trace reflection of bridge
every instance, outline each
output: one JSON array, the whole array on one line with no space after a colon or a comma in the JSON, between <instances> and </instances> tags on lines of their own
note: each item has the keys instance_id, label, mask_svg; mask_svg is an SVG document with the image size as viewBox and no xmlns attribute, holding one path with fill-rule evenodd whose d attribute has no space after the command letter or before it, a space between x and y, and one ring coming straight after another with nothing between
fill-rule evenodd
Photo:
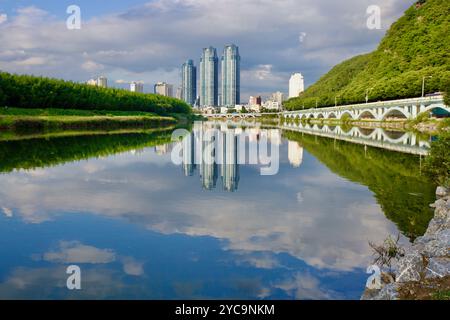
<instances>
[{"instance_id":1,"label":"reflection of bridge","mask_svg":"<svg viewBox=\"0 0 450 320\"><path fill-rule=\"evenodd\" d=\"M229 119L238 118L243 119L252 118L256 118L267 115L279 115L279 113L231 113L229 114L205 114L204 116L208 118L225 118Z\"/></svg>"},{"instance_id":2,"label":"reflection of bridge","mask_svg":"<svg viewBox=\"0 0 450 320\"><path fill-rule=\"evenodd\" d=\"M296 131L303 133L346 141L370 146L382 148L394 151L419 155L425 155L428 153L429 143L426 141L419 141L414 133L404 132L399 132L387 131L381 128L369 129L354 127L347 131L338 126L326 126L304 124L286 123L281 127L285 130Z\"/></svg>"},{"instance_id":3,"label":"reflection of bridge","mask_svg":"<svg viewBox=\"0 0 450 320\"><path fill-rule=\"evenodd\" d=\"M415 119L420 113L429 112L440 112L444 114L450 114L450 108L444 104L443 95L429 97L397 100L381 102L351 105L335 107L299 110L281 113L286 118L291 118L306 119L310 118L319 119L340 119L343 117L348 117L353 120L370 119L381 121L391 118Z\"/></svg>"}]
</instances>

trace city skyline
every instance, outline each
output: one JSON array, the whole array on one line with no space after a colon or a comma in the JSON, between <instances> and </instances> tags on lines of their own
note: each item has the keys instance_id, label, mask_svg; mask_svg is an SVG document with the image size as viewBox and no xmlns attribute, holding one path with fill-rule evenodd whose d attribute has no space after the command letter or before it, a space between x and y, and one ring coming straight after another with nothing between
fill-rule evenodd
<instances>
[{"instance_id":1,"label":"city skyline","mask_svg":"<svg viewBox=\"0 0 450 320\"><path fill-rule=\"evenodd\" d=\"M162 81L178 86L180 82L179 72L180 62L189 57L197 57L199 48L206 44L219 48L225 43L235 42L247 56L241 67L241 100L246 101L251 94L267 96L279 89L287 93L286 82L293 70L301 70L308 86L316 81L335 64L357 54L373 51L389 26L415 1L382 0L378 3L383 13L381 30L369 30L366 26L366 10L371 1L352 0L338 5L322 0L317 1L307 0L288 1L282 6L269 2L257 7L236 0L207 2L198 2L166 0L123 2L106 6L97 1L81 0L77 2L81 9L83 19L80 30L66 30L66 4L44 0L37 4L31 0L13 1L2 1L0 13L6 17L0 23L0 69L9 72L23 74L32 74L83 82L95 75L101 74L118 81L108 85L125 88L133 81L141 80L147 84L152 84ZM273 19L273 16L291 17L287 19ZM210 28L211 25L221 25L221 29Z\"/></svg>"}]
</instances>

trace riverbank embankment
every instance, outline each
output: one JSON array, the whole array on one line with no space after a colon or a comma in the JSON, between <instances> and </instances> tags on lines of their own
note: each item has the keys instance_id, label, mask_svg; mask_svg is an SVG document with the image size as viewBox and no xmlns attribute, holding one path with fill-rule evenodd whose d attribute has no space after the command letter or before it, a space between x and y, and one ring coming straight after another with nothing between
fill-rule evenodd
<instances>
[{"instance_id":1,"label":"riverbank embankment","mask_svg":"<svg viewBox=\"0 0 450 320\"><path fill-rule=\"evenodd\" d=\"M430 222L426 232L423 236L416 239L410 248L406 249L405 253L395 263L390 270L382 270L382 281L380 289L366 289L362 297L363 300L383 300L450 299L450 190L443 187L438 187L436 192L437 200L431 206L434 210L434 217Z\"/></svg>"}]
</instances>

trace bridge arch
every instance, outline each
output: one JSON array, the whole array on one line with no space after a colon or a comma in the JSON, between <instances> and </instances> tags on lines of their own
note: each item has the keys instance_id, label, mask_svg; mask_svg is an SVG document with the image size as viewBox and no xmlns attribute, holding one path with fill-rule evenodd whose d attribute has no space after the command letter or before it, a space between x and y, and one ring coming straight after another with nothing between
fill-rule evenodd
<instances>
[{"instance_id":1,"label":"bridge arch","mask_svg":"<svg viewBox=\"0 0 450 320\"><path fill-rule=\"evenodd\" d=\"M373 111L369 110L365 110L361 112L357 118L358 120L363 119L376 119L377 117L377 116Z\"/></svg>"},{"instance_id":2,"label":"bridge arch","mask_svg":"<svg viewBox=\"0 0 450 320\"><path fill-rule=\"evenodd\" d=\"M411 116L410 115L409 113L405 113L403 109L402 108L394 107L395 108L390 108L386 110L384 114L382 115L381 120L385 120L391 117L403 119L407 119Z\"/></svg>"},{"instance_id":3,"label":"bridge arch","mask_svg":"<svg viewBox=\"0 0 450 320\"><path fill-rule=\"evenodd\" d=\"M332 112L329 113L327 118L330 119L336 119L337 118L336 113Z\"/></svg>"}]
</instances>

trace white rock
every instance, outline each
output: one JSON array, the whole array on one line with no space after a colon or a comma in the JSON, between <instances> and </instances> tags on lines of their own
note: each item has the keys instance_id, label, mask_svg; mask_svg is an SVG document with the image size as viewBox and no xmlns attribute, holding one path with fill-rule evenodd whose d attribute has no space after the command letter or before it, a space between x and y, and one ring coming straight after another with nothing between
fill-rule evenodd
<instances>
[{"instance_id":1,"label":"white rock","mask_svg":"<svg viewBox=\"0 0 450 320\"><path fill-rule=\"evenodd\" d=\"M440 198L447 196L449 194L449 190L441 186L439 186L438 188L437 186L436 192L436 196Z\"/></svg>"},{"instance_id":2,"label":"white rock","mask_svg":"<svg viewBox=\"0 0 450 320\"><path fill-rule=\"evenodd\" d=\"M431 258L428 265L426 269L426 273L425 277L428 278L441 278L450 275L450 259L448 258Z\"/></svg>"}]
</instances>

